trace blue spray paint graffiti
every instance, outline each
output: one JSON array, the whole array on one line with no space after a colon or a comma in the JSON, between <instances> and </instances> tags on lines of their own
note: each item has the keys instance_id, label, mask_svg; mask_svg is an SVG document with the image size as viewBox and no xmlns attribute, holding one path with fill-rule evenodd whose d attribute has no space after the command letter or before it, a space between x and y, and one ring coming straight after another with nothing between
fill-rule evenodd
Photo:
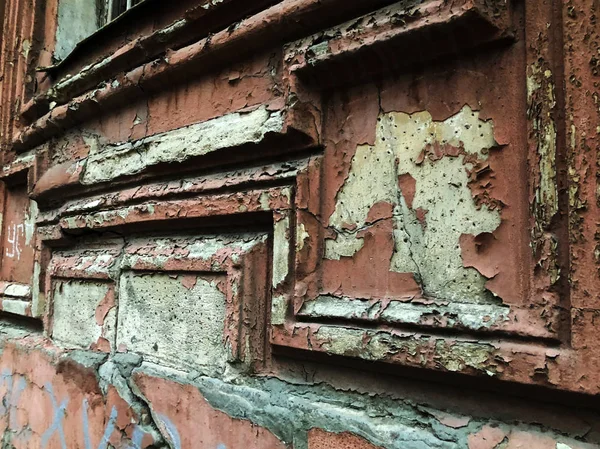
<instances>
[{"instance_id":1,"label":"blue spray paint graffiti","mask_svg":"<svg viewBox=\"0 0 600 449\"><path fill-rule=\"evenodd\" d=\"M14 430L18 427L16 410L20 399L27 386L27 380L22 376L13 374L7 370L3 370L0 374L0 388L6 387L6 392L0 398L0 416L9 416L10 427ZM51 383L46 383L43 388L50 400L53 412L51 424L41 436L41 449L45 449L49 444L53 436L57 435L61 449L67 449L67 443L64 428L64 424L69 398L64 398L59 402ZM174 423L165 415L157 414L156 419L159 429L173 449L182 449L181 437ZM110 415L104 429L103 435L96 449L107 449L109 440L115 429L118 413L115 407L112 407ZM82 401L82 426L85 449L93 449L90 437L89 418L89 403L85 397ZM133 430L131 438L131 443L128 449L142 449L143 440L145 433L143 429L136 425ZM221 443L214 449L228 449L225 445Z\"/></svg>"},{"instance_id":2,"label":"blue spray paint graffiti","mask_svg":"<svg viewBox=\"0 0 600 449\"><path fill-rule=\"evenodd\" d=\"M157 417L160 422L158 425L164 429L160 429L163 433L167 435L170 445L175 449L181 449L181 444L180 437L176 428L172 422L164 415L158 415Z\"/></svg>"},{"instance_id":3,"label":"blue spray paint graffiti","mask_svg":"<svg viewBox=\"0 0 600 449\"><path fill-rule=\"evenodd\" d=\"M115 407L112 407L111 412L108 423L106 425L104 431L103 436L97 448L98 449L106 449L108 445L110 437L115 429L115 424L117 417L117 411ZM82 405L82 418L84 437L85 449L92 449L92 445L90 441L89 431L88 414L88 401L84 397Z\"/></svg>"},{"instance_id":4,"label":"blue spray paint graffiti","mask_svg":"<svg viewBox=\"0 0 600 449\"><path fill-rule=\"evenodd\" d=\"M45 385L45 389L49 395L53 409L53 418L50 426L42 436L42 449L46 447L51 437L54 433L58 433L60 440L62 449L66 449L67 448L63 425L66 407L68 403L68 399L64 399L58 407L57 400L54 393L52 385L48 383Z\"/></svg>"}]
</instances>

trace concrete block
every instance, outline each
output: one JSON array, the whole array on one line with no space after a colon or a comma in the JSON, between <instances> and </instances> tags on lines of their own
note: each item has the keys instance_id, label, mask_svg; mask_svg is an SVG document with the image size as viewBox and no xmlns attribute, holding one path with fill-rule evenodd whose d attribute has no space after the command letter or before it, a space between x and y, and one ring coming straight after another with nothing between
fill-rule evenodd
<instances>
[{"instance_id":1,"label":"concrete block","mask_svg":"<svg viewBox=\"0 0 600 449\"><path fill-rule=\"evenodd\" d=\"M209 372L221 371L227 358L223 335L226 304L226 298L217 285L219 277L207 277L161 273L140 273L128 271L121 276L120 284L117 344L119 350L126 350L141 353L149 360L161 362L176 368L193 368L201 371L205 370Z\"/></svg>"}]
</instances>

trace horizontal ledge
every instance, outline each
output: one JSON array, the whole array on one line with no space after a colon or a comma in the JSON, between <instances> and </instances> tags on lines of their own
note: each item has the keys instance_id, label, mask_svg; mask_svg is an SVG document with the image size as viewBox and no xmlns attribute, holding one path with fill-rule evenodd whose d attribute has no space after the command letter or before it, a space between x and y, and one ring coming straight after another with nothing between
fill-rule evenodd
<instances>
[{"instance_id":1,"label":"horizontal ledge","mask_svg":"<svg viewBox=\"0 0 600 449\"><path fill-rule=\"evenodd\" d=\"M147 223L166 222L173 220L194 219L221 216L230 216L258 212L268 212L279 210L287 210L292 207L291 188L287 187L275 187L273 188L212 195L205 195L200 197L167 201L151 201L140 204L103 211L96 211L73 215L68 215L60 218L58 225L49 225L41 227L41 237L43 241L59 240L63 238L62 231L80 231L111 228L140 223Z\"/></svg>"},{"instance_id":2,"label":"horizontal ledge","mask_svg":"<svg viewBox=\"0 0 600 449\"><path fill-rule=\"evenodd\" d=\"M64 104L59 105L22 130L12 144L13 150L20 152L36 147L67 129L121 104L157 91L202 73L206 73L228 62L270 46L275 42L298 38L316 30L335 19L346 20L358 11L391 3L390 0L351 0L285 0L228 28L185 47L169 52L164 56L141 65L110 80L103 80L103 85L69 100ZM339 8L340 4L345 4L344 8Z\"/></svg>"},{"instance_id":3,"label":"horizontal ledge","mask_svg":"<svg viewBox=\"0 0 600 449\"><path fill-rule=\"evenodd\" d=\"M263 105L256 108L226 114L219 117L128 142L105 144L99 136L90 136L88 141L92 142L90 152L85 158L55 165L46 170L36 181L31 194L32 198L39 201L52 197L55 202L57 193L62 190L66 198L84 192L89 193L108 188L114 189L118 185L128 188L135 180L135 196L145 190L139 188L139 182L155 177L175 174L179 176L202 169L204 171L242 162L256 167L260 158L278 157L314 147L314 139L286 123L286 113L269 105ZM177 184L176 190L192 193L193 188L183 189ZM94 198L104 205L107 199L103 196ZM202 185L208 183L209 178L203 177ZM91 202L87 199L85 208L89 209ZM248 178L258 177L249 173Z\"/></svg>"},{"instance_id":4,"label":"horizontal ledge","mask_svg":"<svg viewBox=\"0 0 600 449\"><path fill-rule=\"evenodd\" d=\"M29 300L31 297L31 285L7 281L0 281L0 297L9 297L12 299L24 299Z\"/></svg>"},{"instance_id":5,"label":"horizontal ledge","mask_svg":"<svg viewBox=\"0 0 600 449\"><path fill-rule=\"evenodd\" d=\"M0 308L2 312L12 313L10 314L17 315L27 317L32 317L32 313L31 302L27 300L16 299L8 297L4 297L0 296Z\"/></svg>"},{"instance_id":6,"label":"horizontal ledge","mask_svg":"<svg viewBox=\"0 0 600 449\"><path fill-rule=\"evenodd\" d=\"M19 155L12 161L3 165L2 170L0 173L0 179L5 180L16 175L20 175L25 171L31 169L35 161L35 154L32 152L28 152Z\"/></svg>"},{"instance_id":7,"label":"horizontal ledge","mask_svg":"<svg viewBox=\"0 0 600 449\"><path fill-rule=\"evenodd\" d=\"M286 61L290 66L290 70L306 81L313 81L322 87L346 81L358 82L361 77L372 77L380 72L393 70L420 63L425 63L446 55L455 54L494 41L512 36L510 29L510 8L504 1L465 0L457 2L430 0L410 8L399 3L289 45L286 50ZM339 78L352 78L345 81Z\"/></svg>"},{"instance_id":8,"label":"horizontal ledge","mask_svg":"<svg viewBox=\"0 0 600 449\"><path fill-rule=\"evenodd\" d=\"M31 197L38 202L38 207L44 211L38 212L38 224L46 224L56 222L60 217L137 204L153 200L175 199L179 197L222 193L226 190L230 192L241 190L257 189L266 184L277 182L281 185L291 185L301 170L305 170L312 159L308 156L303 158L271 163L247 166L242 169L215 170L199 175L186 176L166 181L138 182L133 185L122 185L112 182L110 187L122 187L117 190L102 193L86 191L88 195L84 198L74 198L79 192L82 161L70 162L54 166L43 175L35 184ZM44 202L48 197L53 201L52 207L48 208ZM55 204L58 196L63 202L58 208Z\"/></svg>"},{"instance_id":9,"label":"horizontal ledge","mask_svg":"<svg viewBox=\"0 0 600 449\"><path fill-rule=\"evenodd\" d=\"M207 234L198 236L182 235L177 237L159 236L133 238L125 244L116 240L112 246L102 247L87 246L81 247L74 246L55 252L48 271L52 280L86 280L113 283L123 271L144 272L152 271L170 273L208 273L224 275L240 263L240 257L253 251L257 246L265 243L268 237L268 233L249 232L235 234L221 235Z\"/></svg>"},{"instance_id":10,"label":"horizontal ledge","mask_svg":"<svg viewBox=\"0 0 600 449\"><path fill-rule=\"evenodd\" d=\"M527 316L532 310L518 310L507 305L485 304L474 304L447 302L443 304L411 303L396 301L380 301L343 298L328 296L321 296L313 300L304 302L297 315L311 320L325 319L344 320L377 323L383 323L393 325L408 325L441 330L453 329L463 331L508 333L522 337L546 339L557 339L557 334L546 327L538 326L533 329L524 329L521 323L526 322Z\"/></svg>"},{"instance_id":11,"label":"horizontal ledge","mask_svg":"<svg viewBox=\"0 0 600 449\"><path fill-rule=\"evenodd\" d=\"M565 347L552 347L534 343L521 343L508 340L484 340L437 336L426 333L365 329L355 327L312 323L291 323L283 326L272 326L271 331L271 343L276 346L351 358L444 372L452 372L467 375L488 377L525 384L535 384L555 388L566 385L569 391L598 395L600 388L595 384L582 384L576 365L582 363L575 350Z\"/></svg>"},{"instance_id":12,"label":"horizontal ledge","mask_svg":"<svg viewBox=\"0 0 600 449\"><path fill-rule=\"evenodd\" d=\"M93 88L118 73L126 71L155 58L168 48L179 48L189 43L191 37L202 38L227 26L229 22L235 22L249 13L269 4L274 0L262 0L251 5L239 0L225 0L217 2L206 1L185 11L183 18L151 33L139 37L119 48L110 56L85 66L79 73L61 78L47 91L37 95L22 107L21 116L25 123L29 124L49 111L52 103L62 105L89 89ZM137 5L106 25L78 44L65 60L54 66L43 70L56 72L66 63L78 59L79 53L84 53L86 46L97 45L98 39L108 36L114 26L124 20L136 20L136 8L147 6L145 2ZM227 22L223 21L223 16L228 13Z\"/></svg>"}]
</instances>

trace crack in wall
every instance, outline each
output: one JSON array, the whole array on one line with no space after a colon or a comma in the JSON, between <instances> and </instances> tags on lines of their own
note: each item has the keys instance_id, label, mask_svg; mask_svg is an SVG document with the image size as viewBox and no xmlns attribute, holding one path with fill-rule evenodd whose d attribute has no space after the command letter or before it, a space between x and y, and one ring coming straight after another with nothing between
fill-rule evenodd
<instances>
[{"instance_id":1,"label":"crack in wall","mask_svg":"<svg viewBox=\"0 0 600 449\"><path fill-rule=\"evenodd\" d=\"M383 215L394 220L394 253L390 262L390 272L412 273L420 278L420 286L428 297L468 303L496 303L497 299L485 287L486 277L473 268L465 268L461 257L460 238L463 234L476 235L494 232L501 224L500 208L485 204L478 204L470 187L470 173L480 161L486 161L490 150L498 146L494 138L493 122L479 119L479 113L465 105L459 112L443 121L434 121L427 111L410 114L392 112L380 115L378 119L375 145L359 145L353 158L348 176L337 196L335 209L329 220L329 227L336 235L336 239L327 239L325 257L332 260L353 256L364 247L364 239L358 232L368 226L376 232L371 216ZM402 177L412 180L403 185ZM391 214L385 209L391 205Z\"/></svg>"}]
</instances>

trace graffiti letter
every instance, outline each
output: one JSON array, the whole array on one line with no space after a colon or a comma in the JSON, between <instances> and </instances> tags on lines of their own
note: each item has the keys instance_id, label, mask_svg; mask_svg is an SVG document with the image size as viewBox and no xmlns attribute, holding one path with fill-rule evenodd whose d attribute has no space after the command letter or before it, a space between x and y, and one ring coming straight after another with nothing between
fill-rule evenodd
<instances>
[{"instance_id":1,"label":"graffiti letter","mask_svg":"<svg viewBox=\"0 0 600 449\"><path fill-rule=\"evenodd\" d=\"M106 449L108 446L109 440L115 428L115 424L117 417L117 411L114 406L111 411L108 423L107 423L101 440L98 446L98 449ZM91 449L92 447L89 435L88 408L88 401L84 398L82 403L83 415L83 426L85 449Z\"/></svg>"},{"instance_id":2,"label":"graffiti letter","mask_svg":"<svg viewBox=\"0 0 600 449\"><path fill-rule=\"evenodd\" d=\"M10 409L9 413L10 423L10 428L13 430L17 430L18 423L17 422L17 413L16 409L18 405L18 402L22 393L26 387L26 380L22 377L18 377L20 378L14 380L12 391L10 395Z\"/></svg>"},{"instance_id":3,"label":"graffiti letter","mask_svg":"<svg viewBox=\"0 0 600 449\"><path fill-rule=\"evenodd\" d=\"M53 391L52 385L48 383L44 386L50 397L53 409L53 418L52 423L42 436L41 441L42 445L42 449L46 447L51 437L54 433L58 433L60 440L62 449L66 449L67 448L63 425L66 407L68 403L68 399L63 400L59 406L57 405L57 401Z\"/></svg>"},{"instance_id":4,"label":"graffiti letter","mask_svg":"<svg viewBox=\"0 0 600 449\"><path fill-rule=\"evenodd\" d=\"M23 224L19 224L16 228L15 237L15 250L17 255L17 259L20 260L21 249L20 244L21 238L23 237L24 233L24 226Z\"/></svg>"},{"instance_id":5,"label":"graffiti letter","mask_svg":"<svg viewBox=\"0 0 600 449\"><path fill-rule=\"evenodd\" d=\"M144 431L140 427L136 425L134 428L132 436L132 446L128 449L141 449L144 435Z\"/></svg>"},{"instance_id":6,"label":"graffiti letter","mask_svg":"<svg viewBox=\"0 0 600 449\"><path fill-rule=\"evenodd\" d=\"M4 404L4 400L7 396L10 397L12 386L12 374L8 369L4 369L0 375L0 387L6 385L7 390L5 394L0 398L0 415L4 415L8 412Z\"/></svg>"},{"instance_id":7,"label":"graffiti letter","mask_svg":"<svg viewBox=\"0 0 600 449\"><path fill-rule=\"evenodd\" d=\"M161 433L168 438L170 446L174 449L181 449L181 443L179 434L174 424L164 415L158 415L157 424Z\"/></svg>"},{"instance_id":8,"label":"graffiti letter","mask_svg":"<svg viewBox=\"0 0 600 449\"><path fill-rule=\"evenodd\" d=\"M15 250L16 230L16 226L13 224L11 227L10 224L7 228L7 243L12 246L12 249L9 250L8 244L6 250L6 255L12 259L15 255ZM11 228L12 230L12 238L11 235Z\"/></svg>"}]
</instances>

